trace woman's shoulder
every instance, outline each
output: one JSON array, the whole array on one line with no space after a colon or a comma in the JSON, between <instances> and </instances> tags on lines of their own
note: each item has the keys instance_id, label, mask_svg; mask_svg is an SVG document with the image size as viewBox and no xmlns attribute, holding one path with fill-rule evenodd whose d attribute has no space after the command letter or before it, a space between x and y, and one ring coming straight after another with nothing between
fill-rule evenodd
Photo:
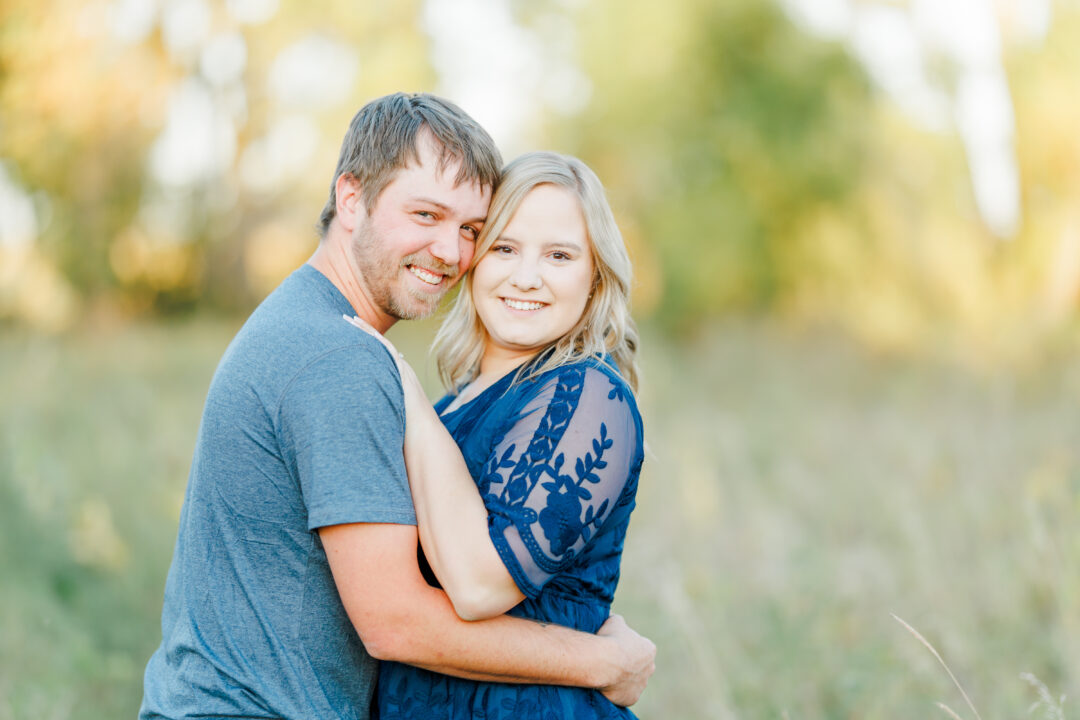
<instances>
[{"instance_id":1,"label":"woman's shoulder","mask_svg":"<svg viewBox=\"0 0 1080 720\"><path fill-rule=\"evenodd\" d=\"M610 356L591 356L556 366L533 377L526 384L532 386L527 389L529 395L552 393L572 394L584 398L590 398L592 404L605 399L612 402L625 403L633 414L638 414L636 400L632 388L621 374Z\"/></svg>"}]
</instances>

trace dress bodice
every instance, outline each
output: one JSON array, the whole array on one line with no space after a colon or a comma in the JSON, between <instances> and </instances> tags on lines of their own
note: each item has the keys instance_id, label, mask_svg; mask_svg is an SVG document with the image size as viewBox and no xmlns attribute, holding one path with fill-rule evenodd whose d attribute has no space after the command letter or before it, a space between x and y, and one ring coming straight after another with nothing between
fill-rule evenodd
<instances>
[{"instance_id":1,"label":"dress bodice","mask_svg":"<svg viewBox=\"0 0 1080 720\"><path fill-rule=\"evenodd\" d=\"M621 554L643 457L642 422L630 387L606 361L592 359L565 365L523 380L512 372L454 411L444 412L454 398L450 394L435 404L444 424L457 443L488 511L489 535L503 562L526 599L508 612L512 615L554 623L594 633L607 618L618 580ZM394 663L382 663L378 694L378 715L383 718L414 717L464 718L634 717L628 710L613 705L597 691L574 688L470 682Z\"/></svg>"}]
</instances>

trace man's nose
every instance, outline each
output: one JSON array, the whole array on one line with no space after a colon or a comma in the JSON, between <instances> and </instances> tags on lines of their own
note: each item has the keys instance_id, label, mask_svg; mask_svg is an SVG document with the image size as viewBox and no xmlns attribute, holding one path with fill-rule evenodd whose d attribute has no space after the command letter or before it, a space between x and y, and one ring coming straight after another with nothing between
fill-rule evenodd
<instances>
[{"instance_id":1,"label":"man's nose","mask_svg":"<svg viewBox=\"0 0 1080 720\"><path fill-rule=\"evenodd\" d=\"M429 250L433 257L446 265L457 267L462 257L462 250L461 245L463 241L460 230L456 228L452 230L442 230L438 233Z\"/></svg>"}]
</instances>

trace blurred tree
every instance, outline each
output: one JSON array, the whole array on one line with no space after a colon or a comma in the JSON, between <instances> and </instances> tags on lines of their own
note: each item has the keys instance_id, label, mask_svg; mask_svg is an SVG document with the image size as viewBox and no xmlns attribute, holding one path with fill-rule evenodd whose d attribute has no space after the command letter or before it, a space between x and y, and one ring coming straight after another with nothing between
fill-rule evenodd
<instances>
[{"instance_id":1,"label":"blurred tree","mask_svg":"<svg viewBox=\"0 0 1080 720\"><path fill-rule=\"evenodd\" d=\"M1080 77L1080 55L1076 39L1080 34L1080 6L1058 2L1055 20L1044 46L1022 45L1012 54L1008 66L1017 107L1017 145L1023 200L1031 218L1017 244L1017 260L1027 281L1023 284L1033 287L1031 303L1039 316L1037 324L1055 324L1073 316L1080 301L1080 203L1080 142L1077 138L1077 129L1080 125L1080 98L1075 91Z\"/></svg>"},{"instance_id":2,"label":"blurred tree","mask_svg":"<svg viewBox=\"0 0 1080 720\"><path fill-rule=\"evenodd\" d=\"M1080 284L1080 221L1073 200L1080 188L1074 131L1080 100L1074 91L1079 10L1059 1L1046 40L1010 39L1008 18L1002 20L1006 64L1015 105L1016 141L1024 223L1008 243L989 236L973 201L964 149L957 135L918 128L873 87L842 44L807 35L770 0L681 0L669 4L506 0L518 20L540 38L542 72L521 80L537 92L534 144L573 152L588 161L605 181L637 265L636 312L684 330L723 312L758 312L838 324L875 343L893 346L935 342L949 332L1020 347L1034 329L1059 327L1074 317ZM314 220L323 202L343 130L358 105L387 91L435 87L421 0L386 5L370 0L334 0L316 5L276 0L47 0L8 0L0 5L0 155L4 178L31 194L40 235L30 248L0 245L0 317L15 315L40 326L60 327L89 303L136 313L195 307L246 308L307 257L315 245ZM933 67L949 83L948 59Z\"/></svg>"},{"instance_id":3,"label":"blurred tree","mask_svg":"<svg viewBox=\"0 0 1080 720\"><path fill-rule=\"evenodd\" d=\"M598 0L579 9L582 60L593 83L592 101L584 113L552 129L557 144L588 159L607 182L615 202L629 211L628 236L636 255L660 257L659 312L666 323L688 328L710 314L734 308L767 310L779 303L800 271L791 248L796 229L823 206L844 206L863 177L872 93L859 67L839 45L812 38L795 28L774 4L752 0L718 3L695 0L671 4ZM638 262L639 273L649 274L651 264Z\"/></svg>"},{"instance_id":4,"label":"blurred tree","mask_svg":"<svg viewBox=\"0 0 1080 720\"><path fill-rule=\"evenodd\" d=\"M171 72L158 50L150 45L124 48L103 44L91 29L93 7L69 0L55 0L43 3L20 0L9 0L0 7L0 156L13 162L24 185L37 193L44 227L40 240L43 250L82 295L95 295L114 283L108 264L108 247L116 231L131 218L138 206L143 179L143 151L153 135L139 111L159 105Z\"/></svg>"},{"instance_id":5,"label":"blurred tree","mask_svg":"<svg viewBox=\"0 0 1080 720\"><path fill-rule=\"evenodd\" d=\"M807 35L772 2L687 0L663 5L605 0L570 5L555 1L518 7L520 18L540 29L560 24L545 22L544 13L568 13L577 32L577 59L591 81L591 99L580 113L548 117L546 143L586 158L606 183L636 261L638 314L655 314L668 329L685 330L726 311L765 313L840 326L878 347L943 347L977 361L1039 347L1035 340L1074 318L1080 287L1080 219L1071 201L1080 189L1075 121L1080 115L1080 97L1067 89L1076 84L1076 44L1080 15L1074 4L1057 2L1047 37L1010 36L1010 17L1002 16L1004 58L1014 98L1023 223L1010 242L991 235L976 208L963 144L958 133L920 128L873 85L844 45ZM938 57L941 83L949 84L951 60Z\"/></svg>"},{"instance_id":6,"label":"blurred tree","mask_svg":"<svg viewBox=\"0 0 1080 720\"><path fill-rule=\"evenodd\" d=\"M343 131L356 108L371 97L397 89L420 89L433 84L424 35L419 29L420 0L386 5L373 1L338 0L316 5L272 0L166 0L156 3L56 0L7 0L0 8L0 157L12 165L12 174L35 198L41 231L33 250L61 272L80 299L138 312L189 307L197 302L228 307L248 305L306 257L315 245L314 223L325 197Z\"/></svg>"}]
</instances>

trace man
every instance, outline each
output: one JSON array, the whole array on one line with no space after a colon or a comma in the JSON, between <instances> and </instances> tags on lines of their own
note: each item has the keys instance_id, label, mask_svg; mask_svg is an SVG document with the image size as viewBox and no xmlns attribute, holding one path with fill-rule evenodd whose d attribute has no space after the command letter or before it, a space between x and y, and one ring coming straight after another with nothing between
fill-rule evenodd
<instances>
[{"instance_id":1,"label":"man","mask_svg":"<svg viewBox=\"0 0 1080 720\"><path fill-rule=\"evenodd\" d=\"M208 393L165 592L161 645L147 664L141 717L367 718L378 659L394 660L472 679L596 687L620 705L635 702L652 670L654 647L615 617L595 636L506 616L472 623L459 620L444 593L426 584L416 564L417 535L402 454L405 406L395 363L381 344L342 319L355 314L383 333L398 319L427 316L468 265L502 162L488 135L458 108L434 96L394 94L368 103L351 122L321 221L322 238L317 252L258 307L226 351Z\"/></svg>"}]
</instances>

